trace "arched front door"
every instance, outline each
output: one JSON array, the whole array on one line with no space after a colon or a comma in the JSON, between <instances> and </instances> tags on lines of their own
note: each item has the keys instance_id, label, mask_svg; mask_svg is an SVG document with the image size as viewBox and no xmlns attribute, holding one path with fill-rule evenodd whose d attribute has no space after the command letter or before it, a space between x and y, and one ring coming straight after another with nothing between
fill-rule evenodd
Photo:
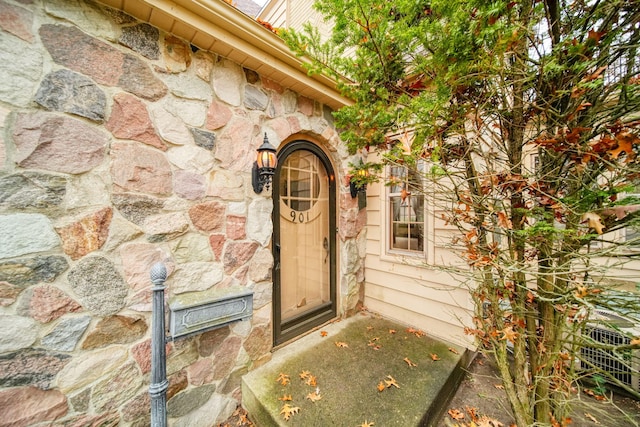
<instances>
[{"instance_id":1,"label":"arched front door","mask_svg":"<svg viewBox=\"0 0 640 427\"><path fill-rule=\"evenodd\" d=\"M274 344L278 345L307 331L335 317L336 313L336 255L335 174L327 156L320 148L306 141L295 141L285 146L278 156L278 166L274 179L274 232L273 236L274 266Z\"/></svg>"}]
</instances>

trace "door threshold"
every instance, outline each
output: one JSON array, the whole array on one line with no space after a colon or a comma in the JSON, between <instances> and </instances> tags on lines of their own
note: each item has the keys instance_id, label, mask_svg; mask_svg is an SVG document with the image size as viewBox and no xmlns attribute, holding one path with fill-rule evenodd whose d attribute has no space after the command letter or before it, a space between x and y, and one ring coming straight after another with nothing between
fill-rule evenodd
<instances>
[{"instance_id":1,"label":"door threshold","mask_svg":"<svg viewBox=\"0 0 640 427\"><path fill-rule=\"evenodd\" d=\"M271 351L272 353L292 343L321 329L325 327L330 324L336 323L345 320L340 317L335 317L331 319L302 333L301 334L289 339L282 343L273 346Z\"/></svg>"}]
</instances>

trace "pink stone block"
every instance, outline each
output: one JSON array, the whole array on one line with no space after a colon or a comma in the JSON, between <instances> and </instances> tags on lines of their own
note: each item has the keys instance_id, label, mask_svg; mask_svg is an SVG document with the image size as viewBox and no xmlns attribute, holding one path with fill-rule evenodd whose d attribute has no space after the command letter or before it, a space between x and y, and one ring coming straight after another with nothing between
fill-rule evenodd
<instances>
[{"instance_id":1,"label":"pink stone block","mask_svg":"<svg viewBox=\"0 0 640 427\"><path fill-rule=\"evenodd\" d=\"M246 218L242 216L229 215L227 218L227 222L226 229L228 238L234 240L242 240L246 238L245 223L246 225Z\"/></svg>"}]
</instances>

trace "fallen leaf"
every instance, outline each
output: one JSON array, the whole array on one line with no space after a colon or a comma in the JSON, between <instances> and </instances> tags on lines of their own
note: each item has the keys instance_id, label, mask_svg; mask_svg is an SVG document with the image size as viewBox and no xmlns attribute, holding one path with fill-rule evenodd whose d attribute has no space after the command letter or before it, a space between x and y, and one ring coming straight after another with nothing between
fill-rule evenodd
<instances>
[{"instance_id":1,"label":"fallen leaf","mask_svg":"<svg viewBox=\"0 0 640 427\"><path fill-rule=\"evenodd\" d=\"M283 401L292 401L292 395L286 395L286 394L281 397L278 398L278 400Z\"/></svg>"},{"instance_id":2,"label":"fallen leaf","mask_svg":"<svg viewBox=\"0 0 640 427\"><path fill-rule=\"evenodd\" d=\"M475 422L478 420L478 416L477 414L478 408L472 407L468 407L468 405L465 409L467 413L471 418L472 421Z\"/></svg>"},{"instance_id":3,"label":"fallen leaf","mask_svg":"<svg viewBox=\"0 0 640 427\"><path fill-rule=\"evenodd\" d=\"M387 375L388 380L385 380L386 387L388 388L392 386L397 387L395 388L400 388L400 386L398 385L396 380L391 375Z\"/></svg>"},{"instance_id":4,"label":"fallen leaf","mask_svg":"<svg viewBox=\"0 0 640 427\"><path fill-rule=\"evenodd\" d=\"M497 389L504 390L504 386L501 384L494 384L494 387Z\"/></svg>"},{"instance_id":5,"label":"fallen leaf","mask_svg":"<svg viewBox=\"0 0 640 427\"><path fill-rule=\"evenodd\" d=\"M430 353L431 358L433 361L437 361L440 360L440 359L438 355L434 353L432 353L431 355Z\"/></svg>"},{"instance_id":6,"label":"fallen leaf","mask_svg":"<svg viewBox=\"0 0 640 427\"><path fill-rule=\"evenodd\" d=\"M370 341L367 345L373 348L373 350L378 350L382 347L380 345L375 343L375 342Z\"/></svg>"},{"instance_id":7,"label":"fallen leaf","mask_svg":"<svg viewBox=\"0 0 640 427\"><path fill-rule=\"evenodd\" d=\"M373 422L369 422L365 420L363 423L356 427L371 427L375 425L375 423Z\"/></svg>"},{"instance_id":8,"label":"fallen leaf","mask_svg":"<svg viewBox=\"0 0 640 427\"><path fill-rule=\"evenodd\" d=\"M596 424L600 424L598 420L592 415L589 413L587 413L583 414L593 422Z\"/></svg>"},{"instance_id":9,"label":"fallen leaf","mask_svg":"<svg viewBox=\"0 0 640 427\"><path fill-rule=\"evenodd\" d=\"M314 375L311 375L306 379L305 383L310 386L317 386L317 379Z\"/></svg>"},{"instance_id":10,"label":"fallen leaf","mask_svg":"<svg viewBox=\"0 0 640 427\"><path fill-rule=\"evenodd\" d=\"M290 381L289 375L282 373L281 372L276 380L278 382L282 385L284 386L288 384Z\"/></svg>"},{"instance_id":11,"label":"fallen leaf","mask_svg":"<svg viewBox=\"0 0 640 427\"><path fill-rule=\"evenodd\" d=\"M243 426L245 425L250 426L254 426L254 425L248 418L247 414L245 413L242 414L241 413L238 422L237 426Z\"/></svg>"},{"instance_id":12,"label":"fallen leaf","mask_svg":"<svg viewBox=\"0 0 640 427\"><path fill-rule=\"evenodd\" d=\"M283 415L284 419L288 421L291 417L292 415L297 414L300 409L299 407L292 407L292 406L288 404L284 404L284 405L279 413Z\"/></svg>"},{"instance_id":13,"label":"fallen leaf","mask_svg":"<svg viewBox=\"0 0 640 427\"><path fill-rule=\"evenodd\" d=\"M340 348L347 348L349 347L347 343L345 342L335 342L335 345Z\"/></svg>"},{"instance_id":14,"label":"fallen leaf","mask_svg":"<svg viewBox=\"0 0 640 427\"><path fill-rule=\"evenodd\" d=\"M448 412L449 415L452 419L457 420L461 420L465 418L465 414L457 409L449 409Z\"/></svg>"},{"instance_id":15,"label":"fallen leaf","mask_svg":"<svg viewBox=\"0 0 640 427\"><path fill-rule=\"evenodd\" d=\"M370 331L374 329L374 327L372 326L367 326L367 331Z\"/></svg>"},{"instance_id":16,"label":"fallen leaf","mask_svg":"<svg viewBox=\"0 0 640 427\"><path fill-rule=\"evenodd\" d=\"M425 335L426 335L423 331L415 329L411 327L410 326L407 330L408 333L416 335L417 337L421 337Z\"/></svg>"},{"instance_id":17,"label":"fallen leaf","mask_svg":"<svg viewBox=\"0 0 640 427\"><path fill-rule=\"evenodd\" d=\"M313 391L315 392L309 393L306 397L306 399L310 400L314 403L317 401L322 399L322 396L317 391Z\"/></svg>"},{"instance_id":18,"label":"fallen leaf","mask_svg":"<svg viewBox=\"0 0 640 427\"><path fill-rule=\"evenodd\" d=\"M602 393L597 393L597 392L591 389L586 388L582 390L586 394L592 397L597 400L601 401L606 400L606 397L601 394Z\"/></svg>"},{"instance_id":19,"label":"fallen leaf","mask_svg":"<svg viewBox=\"0 0 640 427\"><path fill-rule=\"evenodd\" d=\"M394 329L389 329L389 333L391 334L395 334L397 331Z\"/></svg>"},{"instance_id":20,"label":"fallen leaf","mask_svg":"<svg viewBox=\"0 0 640 427\"><path fill-rule=\"evenodd\" d=\"M328 334L328 332L323 330L323 331L320 332L321 337L326 337Z\"/></svg>"},{"instance_id":21,"label":"fallen leaf","mask_svg":"<svg viewBox=\"0 0 640 427\"><path fill-rule=\"evenodd\" d=\"M449 347L448 350L453 353L455 354L459 354L459 352L455 349L451 347Z\"/></svg>"},{"instance_id":22,"label":"fallen leaf","mask_svg":"<svg viewBox=\"0 0 640 427\"><path fill-rule=\"evenodd\" d=\"M482 416L482 417L478 419L476 423L477 427L503 427L503 424L497 420L489 417L487 416Z\"/></svg>"},{"instance_id":23,"label":"fallen leaf","mask_svg":"<svg viewBox=\"0 0 640 427\"><path fill-rule=\"evenodd\" d=\"M386 388L386 385L382 382L384 381L380 381L377 386L378 391L381 392Z\"/></svg>"},{"instance_id":24,"label":"fallen leaf","mask_svg":"<svg viewBox=\"0 0 640 427\"><path fill-rule=\"evenodd\" d=\"M410 367L415 367L418 365L414 363L407 357L406 357L402 360L405 361L408 365Z\"/></svg>"},{"instance_id":25,"label":"fallen leaf","mask_svg":"<svg viewBox=\"0 0 640 427\"><path fill-rule=\"evenodd\" d=\"M307 370L303 370L299 375L300 379L306 380L311 374L311 372Z\"/></svg>"},{"instance_id":26,"label":"fallen leaf","mask_svg":"<svg viewBox=\"0 0 640 427\"><path fill-rule=\"evenodd\" d=\"M634 338L630 340L630 345L633 346L640 346L640 337L634 337Z\"/></svg>"}]
</instances>

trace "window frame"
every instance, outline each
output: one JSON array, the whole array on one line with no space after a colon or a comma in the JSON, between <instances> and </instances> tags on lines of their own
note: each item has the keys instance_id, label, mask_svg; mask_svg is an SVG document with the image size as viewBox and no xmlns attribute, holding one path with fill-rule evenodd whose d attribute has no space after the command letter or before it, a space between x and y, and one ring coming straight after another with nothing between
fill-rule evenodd
<instances>
[{"instance_id":1,"label":"window frame","mask_svg":"<svg viewBox=\"0 0 640 427\"><path fill-rule=\"evenodd\" d=\"M429 251L427 235L428 231L428 199L425 189L425 179L417 174L418 181L411 184L411 179L405 171L403 179L409 187L414 186L420 186L418 194L408 194L406 198L410 200L410 204L402 206L403 208L414 209L409 211L409 215L415 215L416 220L399 221L393 219L392 204L392 198L401 198L401 188L394 192L391 182L395 168L400 168L406 171L410 170L405 166L393 164L385 166L385 172L386 180L389 184L385 186L383 202L385 207L384 210L384 234L383 238L384 244L384 254L390 256L400 256L415 259L427 259ZM392 243L394 239L394 224L404 224L408 225L407 238L407 248L401 248L393 247ZM411 249L411 226L417 227L421 227L421 231L418 243L419 249ZM421 161L416 168L424 172L426 169L426 162ZM423 199L419 202L412 205L411 202L415 197Z\"/></svg>"}]
</instances>

